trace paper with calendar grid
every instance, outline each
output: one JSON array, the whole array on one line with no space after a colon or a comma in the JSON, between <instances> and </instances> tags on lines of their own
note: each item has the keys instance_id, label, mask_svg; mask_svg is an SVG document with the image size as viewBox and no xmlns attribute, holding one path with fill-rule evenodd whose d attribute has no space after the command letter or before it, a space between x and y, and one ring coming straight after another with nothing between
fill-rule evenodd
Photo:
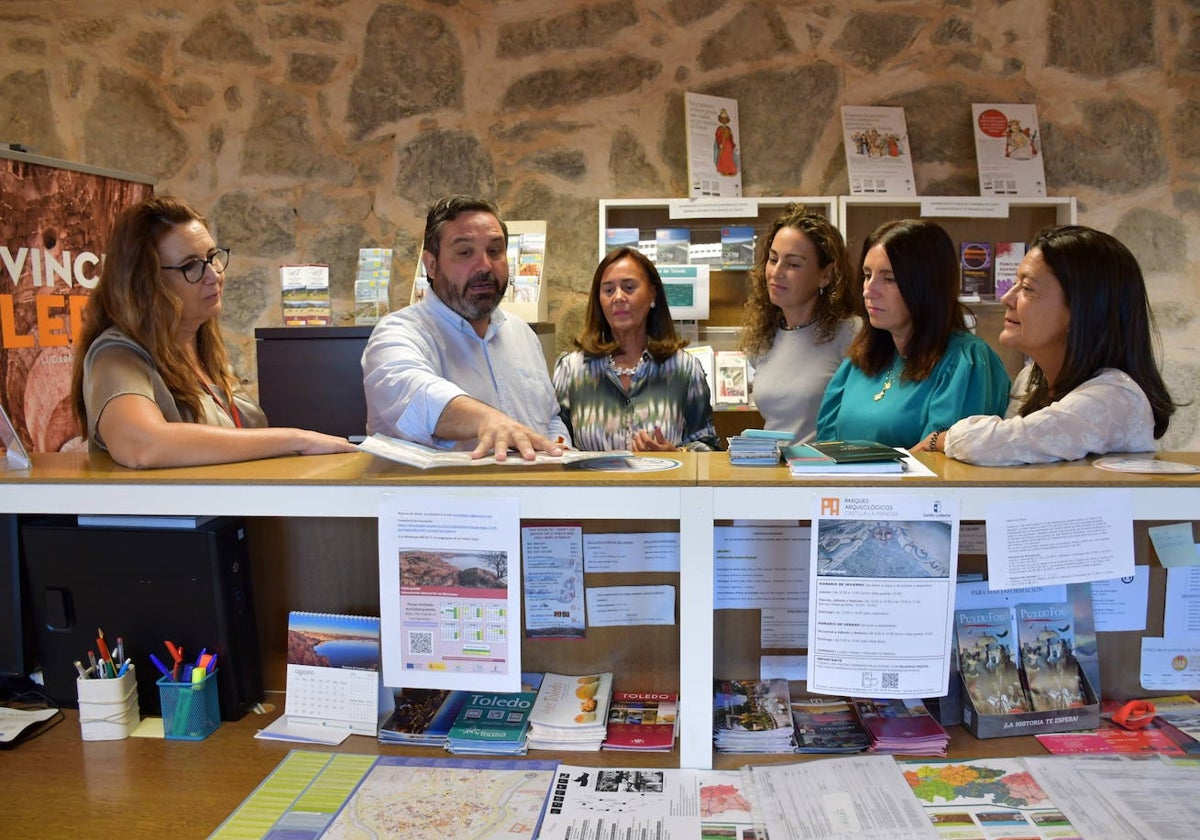
<instances>
[{"instance_id":1,"label":"paper with calendar grid","mask_svg":"<svg viewBox=\"0 0 1200 840\"><path fill-rule=\"evenodd\" d=\"M289 614L287 681L285 715L289 725L311 726L374 736L377 731L379 708L380 619L376 617L352 616L317 613L293 612Z\"/></svg>"},{"instance_id":2,"label":"paper with calendar grid","mask_svg":"<svg viewBox=\"0 0 1200 840\"><path fill-rule=\"evenodd\" d=\"M387 686L411 688L466 689L477 691L517 691L520 687L520 513L517 499L388 494L381 500L379 510L379 570L384 681Z\"/></svg>"}]
</instances>

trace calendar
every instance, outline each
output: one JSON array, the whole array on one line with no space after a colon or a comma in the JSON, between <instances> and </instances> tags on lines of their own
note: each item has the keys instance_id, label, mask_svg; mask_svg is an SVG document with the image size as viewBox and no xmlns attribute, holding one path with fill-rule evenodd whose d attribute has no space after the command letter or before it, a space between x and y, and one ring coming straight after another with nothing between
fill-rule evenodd
<instances>
[{"instance_id":1,"label":"calendar","mask_svg":"<svg viewBox=\"0 0 1200 840\"><path fill-rule=\"evenodd\" d=\"M287 684L285 714L289 724L327 728L372 736L376 735L379 715L380 657L380 618L303 612L290 612L288 629Z\"/></svg>"}]
</instances>

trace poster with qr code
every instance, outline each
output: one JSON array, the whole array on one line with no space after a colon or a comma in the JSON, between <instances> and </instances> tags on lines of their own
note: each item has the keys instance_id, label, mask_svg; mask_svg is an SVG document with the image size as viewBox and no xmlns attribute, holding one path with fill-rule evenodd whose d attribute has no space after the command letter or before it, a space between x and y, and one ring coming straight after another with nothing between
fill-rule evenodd
<instances>
[{"instance_id":1,"label":"poster with qr code","mask_svg":"<svg viewBox=\"0 0 1200 840\"><path fill-rule=\"evenodd\" d=\"M519 505L515 499L493 499L483 508L475 498L386 495L379 505L379 558L381 623L384 683L391 687L515 691L520 690L520 580Z\"/></svg>"},{"instance_id":2,"label":"poster with qr code","mask_svg":"<svg viewBox=\"0 0 1200 840\"><path fill-rule=\"evenodd\" d=\"M897 699L944 696L948 690L957 562L958 500L954 496L934 494L904 496L856 492L815 496L809 580L809 645L807 661L808 689L814 693Z\"/></svg>"}]
</instances>

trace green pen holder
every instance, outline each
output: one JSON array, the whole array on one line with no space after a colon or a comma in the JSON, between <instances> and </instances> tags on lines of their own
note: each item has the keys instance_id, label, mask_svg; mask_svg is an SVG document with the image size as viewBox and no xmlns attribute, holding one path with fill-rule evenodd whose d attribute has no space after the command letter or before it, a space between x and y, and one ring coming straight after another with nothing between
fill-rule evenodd
<instances>
[{"instance_id":1,"label":"green pen holder","mask_svg":"<svg viewBox=\"0 0 1200 840\"><path fill-rule=\"evenodd\" d=\"M220 726L221 721L217 685L217 674L215 670L198 682L175 682L164 676L158 679L165 738L173 740L203 740Z\"/></svg>"}]
</instances>

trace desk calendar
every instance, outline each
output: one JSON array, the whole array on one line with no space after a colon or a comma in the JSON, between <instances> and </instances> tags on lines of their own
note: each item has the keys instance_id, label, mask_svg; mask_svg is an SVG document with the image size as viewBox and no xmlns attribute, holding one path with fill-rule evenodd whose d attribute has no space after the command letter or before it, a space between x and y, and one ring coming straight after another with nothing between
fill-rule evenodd
<instances>
[{"instance_id":1,"label":"desk calendar","mask_svg":"<svg viewBox=\"0 0 1200 840\"><path fill-rule=\"evenodd\" d=\"M299 612L291 612L289 616L287 682L285 713L289 725L315 726L374 736L377 730L380 675L380 618Z\"/></svg>"}]
</instances>

